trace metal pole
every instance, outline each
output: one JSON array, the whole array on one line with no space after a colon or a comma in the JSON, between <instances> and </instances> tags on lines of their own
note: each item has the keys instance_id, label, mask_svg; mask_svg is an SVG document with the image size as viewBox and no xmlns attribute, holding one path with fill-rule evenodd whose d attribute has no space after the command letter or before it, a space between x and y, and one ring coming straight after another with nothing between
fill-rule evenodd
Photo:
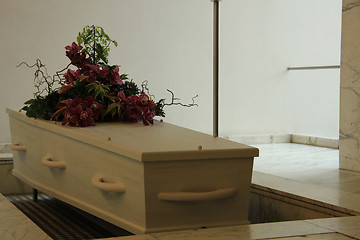
<instances>
[{"instance_id":1,"label":"metal pole","mask_svg":"<svg viewBox=\"0 0 360 240\"><path fill-rule=\"evenodd\" d=\"M219 95L219 89L218 91L219 85L219 1L221 0L211 0L214 2L213 31L213 135L214 137L218 137L218 132L219 126L218 122L219 116L219 103L218 97Z\"/></svg>"},{"instance_id":2,"label":"metal pole","mask_svg":"<svg viewBox=\"0 0 360 240\"><path fill-rule=\"evenodd\" d=\"M340 68L340 65L331 65L327 66L312 66L296 67L288 67L287 70L306 70L321 69L325 69Z\"/></svg>"}]
</instances>

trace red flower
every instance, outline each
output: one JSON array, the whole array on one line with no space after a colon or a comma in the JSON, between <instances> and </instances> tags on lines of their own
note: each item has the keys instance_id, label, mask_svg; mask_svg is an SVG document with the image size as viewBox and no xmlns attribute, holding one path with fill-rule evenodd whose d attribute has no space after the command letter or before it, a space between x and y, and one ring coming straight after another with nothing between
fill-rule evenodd
<instances>
[{"instance_id":1,"label":"red flower","mask_svg":"<svg viewBox=\"0 0 360 240\"><path fill-rule=\"evenodd\" d=\"M130 104L133 105L137 105L138 101L139 101L139 97L137 95L133 95L129 97Z\"/></svg>"},{"instance_id":2,"label":"red flower","mask_svg":"<svg viewBox=\"0 0 360 240\"><path fill-rule=\"evenodd\" d=\"M154 118L156 114L155 110L151 110L151 112L148 107L145 112L144 110L142 116L142 121L144 125L154 124L153 123L153 118Z\"/></svg>"},{"instance_id":3,"label":"red flower","mask_svg":"<svg viewBox=\"0 0 360 240\"><path fill-rule=\"evenodd\" d=\"M152 109L153 108L155 108L156 104L151 100L150 99L148 95L146 94L141 94L139 97L139 102L137 103L143 106L146 106Z\"/></svg>"},{"instance_id":4,"label":"red flower","mask_svg":"<svg viewBox=\"0 0 360 240\"><path fill-rule=\"evenodd\" d=\"M139 122L141 119L141 110L140 108L136 106L133 106L129 105L131 106L126 106L126 107L123 112L122 115L123 120L131 122Z\"/></svg>"},{"instance_id":5,"label":"red flower","mask_svg":"<svg viewBox=\"0 0 360 240\"><path fill-rule=\"evenodd\" d=\"M141 94L140 96L134 95L130 96L130 98L126 98L124 93L119 91L118 95L122 102L124 103L125 107L122 113L122 119L125 121L134 122L138 122L141 120L145 126L146 125L153 124L153 118L154 118L156 114L154 110L151 110L157 105L152 101L150 100L149 96L145 94Z\"/></svg>"},{"instance_id":6,"label":"red flower","mask_svg":"<svg viewBox=\"0 0 360 240\"><path fill-rule=\"evenodd\" d=\"M107 68L109 67L99 65L95 65L87 64L86 67L90 70L89 73L92 80L93 81L95 81L96 80L105 84L109 84L108 83L115 85L118 84L122 84L122 80L120 79L119 72L119 68L118 66L112 69Z\"/></svg>"},{"instance_id":7,"label":"red flower","mask_svg":"<svg viewBox=\"0 0 360 240\"><path fill-rule=\"evenodd\" d=\"M82 46L78 46L74 41L70 47L69 45L64 48L67 50L69 51L67 52L73 53L81 51L83 47Z\"/></svg>"},{"instance_id":8,"label":"red flower","mask_svg":"<svg viewBox=\"0 0 360 240\"><path fill-rule=\"evenodd\" d=\"M92 65L88 64L87 66L97 75L101 78L103 79L106 78L109 72L109 69L107 67L98 65Z\"/></svg>"},{"instance_id":9,"label":"red flower","mask_svg":"<svg viewBox=\"0 0 360 240\"><path fill-rule=\"evenodd\" d=\"M67 46L64 48L68 51L66 51L66 56L70 59L72 64L80 68L83 66L81 65L87 64L89 61L90 60L86 58L86 53L84 52L79 52L81 51L83 47L82 46L78 46L74 41L71 46Z\"/></svg>"},{"instance_id":10,"label":"red flower","mask_svg":"<svg viewBox=\"0 0 360 240\"><path fill-rule=\"evenodd\" d=\"M93 114L95 120L98 120L101 112L103 108L102 104L95 102L93 97L91 96L89 96L85 98L84 102L86 106L92 110Z\"/></svg>"},{"instance_id":11,"label":"red flower","mask_svg":"<svg viewBox=\"0 0 360 240\"><path fill-rule=\"evenodd\" d=\"M124 102L125 105L129 105L130 103L128 98L126 98L125 94L122 92L118 92L118 97L122 100L120 101Z\"/></svg>"},{"instance_id":12,"label":"red flower","mask_svg":"<svg viewBox=\"0 0 360 240\"><path fill-rule=\"evenodd\" d=\"M66 109L64 113L64 118L62 122L62 125L66 125L84 127L94 125L94 121L95 122L93 117L97 118L102 109L102 105L95 102L92 96L88 96L84 101L80 98L75 98L74 100L70 99L66 100ZM96 113L94 116L94 111L95 109Z\"/></svg>"},{"instance_id":13,"label":"red flower","mask_svg":"<svg viewBox=\"0 0 360 240\"><path fill-rule=\"evenodd\" d=\"M75 70L68 69L68 70L64 75L65 79L65 83L70 83L70 84L77 80L80 76L80 72L79 70L73 71Z\"/></svg>"},{"instance_id":14,"label":"red flower","mask_svg":"<svg viewBox=\"0 0 360 240\"><path fill-rule=\"evenodd\" d=\"M119 68L117 65L116 68L112 69L109 73L110 83L113 84L117 84L121 85L122 84L122 80L120 79L119 72Z\"/></svg>"}]
</instances>

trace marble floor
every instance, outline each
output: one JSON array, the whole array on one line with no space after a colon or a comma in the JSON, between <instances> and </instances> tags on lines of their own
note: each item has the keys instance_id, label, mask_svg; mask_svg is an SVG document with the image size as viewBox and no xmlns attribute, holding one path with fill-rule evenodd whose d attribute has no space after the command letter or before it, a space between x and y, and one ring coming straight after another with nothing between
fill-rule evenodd
<instances>
[{"instance_id":1,"label":"marble floor","mask_svg":"<svg viewBox=\"0 0 360 240\"><path fill-rule=\"evenodd\" d=\"M260 148L260 157L255 159L252 183L285 192L304 198L345 209L350 214L359 216L329 218L293 221L212 228L158 233L106 239L111 240L212 240L219 239L223 240L272 239L291 240L310 239L333 240L360 239L360 173L338 169L338 150L326 148L295 144L265 144L254 146ZM9 204L0 197L0 212L8 211L7 215L11 216L10 212L14 211L14 222L21 218ZM2 228L4 219L0 217L0 232L5 231L5 226L12 224L6 220L3 230ZM13 228L6 231L9 235L14 230L20 236L21 230ZM39 239L47 238L34 226L34 231L39 233ZM5 238L0 233L0 239L19 239L17 238Z\"/></svg>"},{"instance_id":2,"label":"marble floor","mask_svg":"<svg viewBox=\"0 0 360 240\"><path fill-rule=\"evenodd\" d=\"M344 178L352 173L343 173L339 172L339 150L337 149L319 147L301 144L285 143L278 143L276 144L263 144L253 145L259 149L259 157L255 158L254 165L254 171L265 173L298 181L306 183L326 184L338 182L339 178L339 175L344 175Z\"/></svg>"},{"instance_id":3,"label":"marble floor","mask_svg":"<svg viewBox=\"0 0 360 240\"><path fill-rule=\"evenodd\" d=\"M263 144L255 145L260 151L260 156L254 160L254 171L263 173L291 180L305 184L309 184L321 187L322 188L331 188L340 192L346 192L360 195L360 173L347 170L339 169L339 150L337 149L319 147L300 144L284 143L280 144Z\"/></svg>"}]
</instances>

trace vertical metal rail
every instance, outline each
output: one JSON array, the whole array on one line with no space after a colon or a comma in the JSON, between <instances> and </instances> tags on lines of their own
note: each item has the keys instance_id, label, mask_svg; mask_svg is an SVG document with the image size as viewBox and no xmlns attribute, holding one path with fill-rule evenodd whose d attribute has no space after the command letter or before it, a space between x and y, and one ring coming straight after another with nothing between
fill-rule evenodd
<instances>
[{"instance_id":1,"label":"vertical metal rail","mask_svg":"<svg viewBox=\"0 0 360 240\"><path fill-rule=\"evenodd\" d=\"M213 18L213 135L214 137L218 137L219 125L219 98L218 100L219 92L219 1L221 0L212 0L214 3L213 11L214 9Z\"/></svg>"}]
</instances>

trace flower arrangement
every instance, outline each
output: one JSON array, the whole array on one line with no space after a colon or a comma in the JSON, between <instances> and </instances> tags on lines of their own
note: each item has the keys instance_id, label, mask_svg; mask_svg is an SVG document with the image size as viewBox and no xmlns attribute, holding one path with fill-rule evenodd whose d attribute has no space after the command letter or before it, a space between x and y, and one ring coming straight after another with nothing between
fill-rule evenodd
<instances>
[{"instance_id":1,"label":"flower arrangement","mask_svg":"<svg viewBox=\"0 0 360 240\"><path fill-rule=\"evenodd\" d=\"M192 104L184 104L174 101L178 100L170 90L168 90L172 95L172 99L171 103L165 103L165 99L161 99L157 102L154 102L147 87L147 80L142 84L140 89L133 81L128 79L128 75L120 72L119 65L108 65L108 56L110 49L110 45L117 46L117 42L111 39L105 32L103 28L92 25L84 27L77 37L77 42L65 47L67 56L71 62L65 68L59 71L52 77L48 75L44 64L38 59L34 65L30 66L24 62L19 65L25 64L29 67L36 67L34 82L38 92L34 93L34 98L26 101L22 110L26 111L26 116L56 121L61 121L63 125L83 127L95 125L95 121L116 121L141 122L145 125L153 124L153 120L155 116L165 116L163 109L165 105L180 105L188 107L197 106L194 102L194 96Z\"/></svg>"}]
</instances>

